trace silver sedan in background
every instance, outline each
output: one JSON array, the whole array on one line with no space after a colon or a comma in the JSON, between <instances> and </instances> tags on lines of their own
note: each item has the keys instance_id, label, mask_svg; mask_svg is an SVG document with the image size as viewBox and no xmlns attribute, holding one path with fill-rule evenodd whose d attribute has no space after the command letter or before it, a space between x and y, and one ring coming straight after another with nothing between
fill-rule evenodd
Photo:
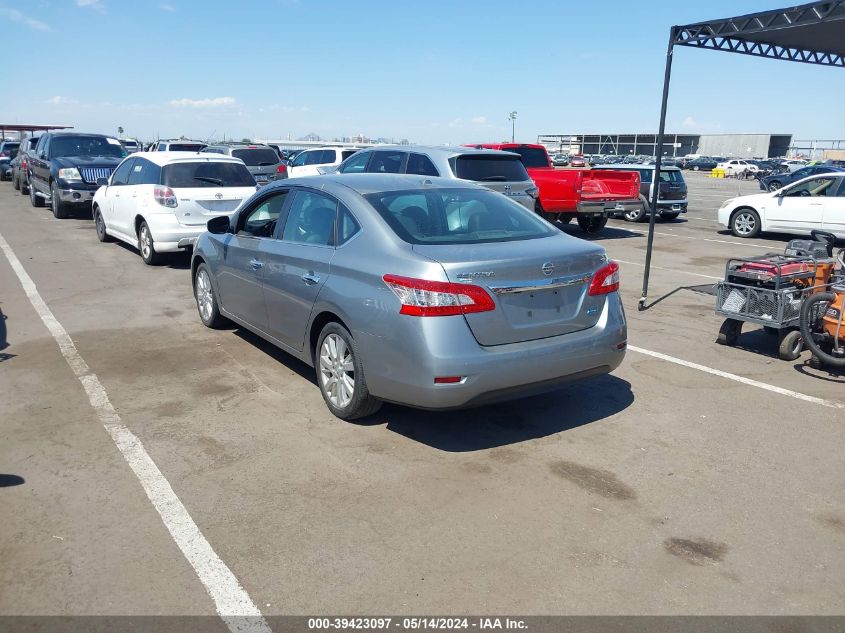
<instances>
[{"instance_id":1,"label":"silver sedan in background","mask_svg":"<svg viewBox=\"0 0 845 633\"><path fill-rule=\"evenodd\" d=\"M316 368L317 382L331 413L347 421L374 413L384 401L431 409L467 407L549 391L569 380L610 372L622 362L626 345L626 322L619 294L619 269L600 246L564 234L516 202L480 186L448 179L396 175L342 174L288 180L271 184L246 200L232 217L213 218L194 249L191 270L195 297L202 323L216 328L231 320Z\"/></svg>"}]
</instances>

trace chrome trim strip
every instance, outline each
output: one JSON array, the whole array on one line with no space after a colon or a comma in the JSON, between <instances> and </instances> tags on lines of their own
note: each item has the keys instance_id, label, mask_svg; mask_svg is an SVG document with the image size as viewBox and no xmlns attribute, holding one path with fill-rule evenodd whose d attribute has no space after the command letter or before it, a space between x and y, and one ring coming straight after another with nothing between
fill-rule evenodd
<instances>
[{"instance_id":1,"label":"chrome trim strip","mask_svg":"<svg viewBox=\"0 0 845 633\"><path fill-rule=\"evenodd\" d=\"M498 295L507 294L511 294L542 291L572 286L589 282L592 278L591 274L563 278L561 277L551 279L546 283L537 284L537 282L530 282L518 283L508 286L487 286L491 291Z\"/></svg>"}]
</instances>

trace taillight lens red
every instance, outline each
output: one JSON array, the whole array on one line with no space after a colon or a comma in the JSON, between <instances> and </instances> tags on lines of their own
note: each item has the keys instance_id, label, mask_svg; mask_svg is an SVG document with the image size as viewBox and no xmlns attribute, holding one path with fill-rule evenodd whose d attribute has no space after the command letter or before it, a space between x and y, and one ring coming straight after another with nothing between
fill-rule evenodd
<instances>
[{"instance_id":1,"label":"taillight lens red","mask_svg":"<svg viewBox=\"0 0 845 633\"><path fill-rule=\"evenodd\" d=\"M22 159L20 165L21 169L27 170L27 161L24 159Z\"/></svg>"},{"instance_id":2,"label":"taillight lens red","mask_svg":"<svg viewBox=\"0 0 845 633\"><path fill-rule=\"evenodd\" d=\"M402 303L400 314L423 317L432 316L446 316L476 313L495 310L495 303L488 293L482 287L468 284L431 281L388 274L382 279Z\"/></svg>"},{"instance_id":3,"label":"taillight lens red","mask_svg":"<svg viewBox=\"0 0 845 633\"><path fill-rule=\"evenodd\" d=\"M611 261L597 271L593 276L589 289L588 294L592 296L607 294L618 291L620 284L619 266L615 261Z\"/></svg>"},{"instance_id":4,"label":"taillight lens red","mask_svg":"<svg viewBox=\"0 0 845 633\"><path fill-rule=\"evenodd\" d=\"M174 208L178 206L177 199L173 190L169 187L158 185L156 185L154 189L154 198L159 205L170 208Z\"/></svg>"},{"instance_id":5,"label":"taillight lens red","mask_svg":"<svg viewBox=\"0 0 845 633\"><path fill-rule=\"evenodd\" d=\"M284 164L279 164L276 169L276 173L285 173L287 170L287 166Z\"/></svg>"}]
</instances>

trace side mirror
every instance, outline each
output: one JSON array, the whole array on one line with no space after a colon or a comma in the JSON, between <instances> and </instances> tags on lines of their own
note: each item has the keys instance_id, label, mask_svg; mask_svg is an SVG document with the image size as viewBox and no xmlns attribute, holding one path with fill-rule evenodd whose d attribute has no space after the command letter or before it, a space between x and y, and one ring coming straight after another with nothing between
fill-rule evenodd
<instances>
[{"instance_id":1,"label":"side mirror","mask_svg":"<svg viewBox=\"0 0 845 633\"><path fill-rule=\"evenodd\" d=\"M109 182L108 178L105 178L101 177L96 180L96 184L99 186L108 186Z\"/></svg>"},{"instance_id":2,"label":"side mirror","mask_svg":"<svg viewBox=\"0 0 845 633\"><path fill-rule=\"evenodd\" d=\"M227 216L220 216L210 219L207 223L207 230L213 234L225 234L229 232L230 228L230 218Z\"/></svg>"}]
</instances>

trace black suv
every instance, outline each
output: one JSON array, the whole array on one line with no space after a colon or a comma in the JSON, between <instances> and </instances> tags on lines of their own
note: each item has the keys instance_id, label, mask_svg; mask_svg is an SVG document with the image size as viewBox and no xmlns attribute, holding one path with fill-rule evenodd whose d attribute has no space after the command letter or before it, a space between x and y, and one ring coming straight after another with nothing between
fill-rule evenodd
<instances>
[{"instance_id":1,"label":"black suv","mask_svg":"<svg viewBox=\"0 0 845 633\"><path fill-rule=\"evenodd\" d=\"M87 134L64 132L44 133L29 158L27 173L30 200L33 206L41 207L49 200L53 214L57 218L67 217L71 207L90 206L94 194L99 187L98 179L109 178L115 168L128 153L117 138L96 134Z\"/></svg>"}]
</instances>

